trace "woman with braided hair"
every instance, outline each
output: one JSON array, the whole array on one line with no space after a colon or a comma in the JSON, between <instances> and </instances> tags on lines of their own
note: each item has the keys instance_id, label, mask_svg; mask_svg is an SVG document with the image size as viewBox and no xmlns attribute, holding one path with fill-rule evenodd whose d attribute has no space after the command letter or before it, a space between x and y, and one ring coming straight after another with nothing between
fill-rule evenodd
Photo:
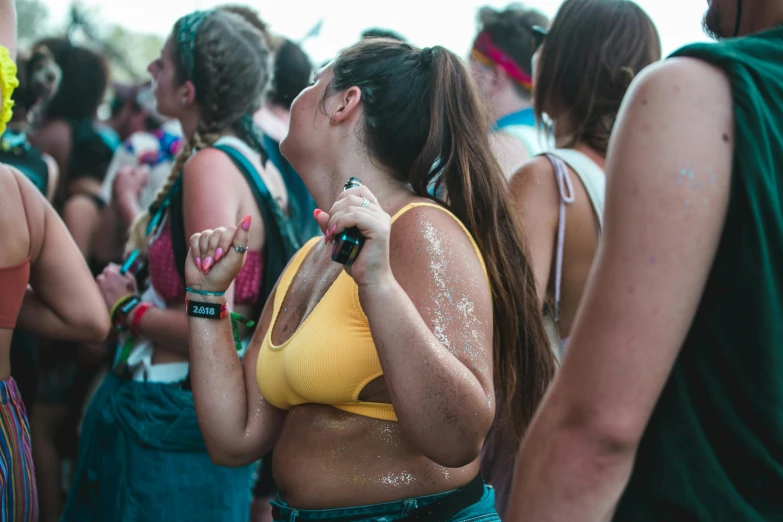
<instances>
[{"instance_id":1,"label":"woman with braided hair","mask_svg":"<svg viewBox=\"0 0 783 522\"><path fill-rule=\"evenodd\" d=\"M238 15L218 10L192 13L178 20L159 57L149 66L158 112L181 122L185 140L173 164L171 173L148 210L139 214L130 232L124 266L111 265L97 278L119 337L114 368L94 397L85 418L74 486L67 503L63 520L96 521L150 520L171 522L198 520L245 522L249 516L251 466L230 469L211 463L196 418L190 386L184 268L188 239L193 233L246 218L262 225L247 247L248 263L226 295L228 308L247 316L253 315L256 303L262 303L297 244L288 245L287 192L280 174L265 162L265 154L251 116L262 103L269 76L269 52L262 34ZM117 204L134 213L145 172L140 170L130 174L138 183L124 183L125 193L116 194ZM207 270L227 252L219 251L198 261L200 269ZM242 353L242 338L248 332L236 326L235 346ZM94 477L100 485L95 495Z\"/></svg>"}]
</instances>

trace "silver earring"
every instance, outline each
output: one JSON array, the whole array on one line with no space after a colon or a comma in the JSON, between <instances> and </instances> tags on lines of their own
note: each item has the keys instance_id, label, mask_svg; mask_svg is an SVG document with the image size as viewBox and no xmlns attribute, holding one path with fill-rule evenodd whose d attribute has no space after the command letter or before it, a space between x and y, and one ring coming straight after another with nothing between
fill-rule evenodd
<instances>
[{"instance_id":1,"label":"silver earring","mask_svg":"<svg viewBox=\"0 0 783 522\"><path fill-rule=\"evenodd\" d=\"M180 103L181 107L184 107L186 104L186 100L182 99L181 101L180 99Z\"/></svg>"}]
</instances>

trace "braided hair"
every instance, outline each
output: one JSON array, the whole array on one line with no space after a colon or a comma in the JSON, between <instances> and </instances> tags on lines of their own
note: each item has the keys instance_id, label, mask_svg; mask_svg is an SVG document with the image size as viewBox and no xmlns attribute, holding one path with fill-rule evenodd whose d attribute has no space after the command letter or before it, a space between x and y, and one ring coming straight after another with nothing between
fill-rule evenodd
<instances>
[{"instance_id":1,"label":"braided hair","mask_svg":"<svg viewBox=\"0 0 783 522\"><path fill-rule=\"evenodd\" d=\"M266 161L262 136L251 116L260 108L270 80L271 55L264 37L259 31L239 15L221 10L195 12L181 18L174 26L172 41L174 45L173 62L176 69L176 80L180 83L191 81L195 88L195 97L201 112L196 132L184 144L173 164L169 175L147 211L140 215L131 228L127 249L147 251L147 228L151 218L163 205L169 192L181 175L184 165L191 156L200 150L213 144L228 131L234 132L238 138L246 143Z\"/></svg>"}]
</instances>

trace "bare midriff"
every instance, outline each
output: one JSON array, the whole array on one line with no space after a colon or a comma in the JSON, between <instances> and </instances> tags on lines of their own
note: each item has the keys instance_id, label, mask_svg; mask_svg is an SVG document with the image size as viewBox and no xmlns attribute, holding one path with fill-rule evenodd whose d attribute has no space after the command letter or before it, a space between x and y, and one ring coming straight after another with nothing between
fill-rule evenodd
<instances>
[{"instance_id":1,"label":"bare midriff","mask_svg":"<svg viewBox=\"0 0 783 522\"><path fill-rule=\"evenodd\" d=\"M302 509L327 509L381 503L451 491L469 483L478 473L478 461L460 469L446 468L426 458L409 443L397 422L384 421L347 413L330 406L309 404L295 407L288 412L282 433L274 450L273 471L281 496L290 506Z\"/></svg>"}]
</instances>

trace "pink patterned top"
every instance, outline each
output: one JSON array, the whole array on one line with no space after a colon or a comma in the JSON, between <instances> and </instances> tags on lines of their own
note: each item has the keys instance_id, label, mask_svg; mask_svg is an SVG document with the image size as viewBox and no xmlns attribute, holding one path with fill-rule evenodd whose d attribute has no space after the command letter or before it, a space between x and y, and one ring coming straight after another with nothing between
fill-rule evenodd
<instances>
[{"instance_id":1,"label":"pink patterned top","mask_svg":"<svg viewBox=\"0 0 783 522\"><path fill-rule=\"evenodd\" d=\"M164 227L160 234L150 245L148 256L150 280L155 291L168 303L184 301L185 295L185 286L177 270L169 223L165 223ZM264 261L262 251L248 251L245 265L235 279L235 304L253 304L257 301L260 291Z\"/></svg>"}]
</instances>

